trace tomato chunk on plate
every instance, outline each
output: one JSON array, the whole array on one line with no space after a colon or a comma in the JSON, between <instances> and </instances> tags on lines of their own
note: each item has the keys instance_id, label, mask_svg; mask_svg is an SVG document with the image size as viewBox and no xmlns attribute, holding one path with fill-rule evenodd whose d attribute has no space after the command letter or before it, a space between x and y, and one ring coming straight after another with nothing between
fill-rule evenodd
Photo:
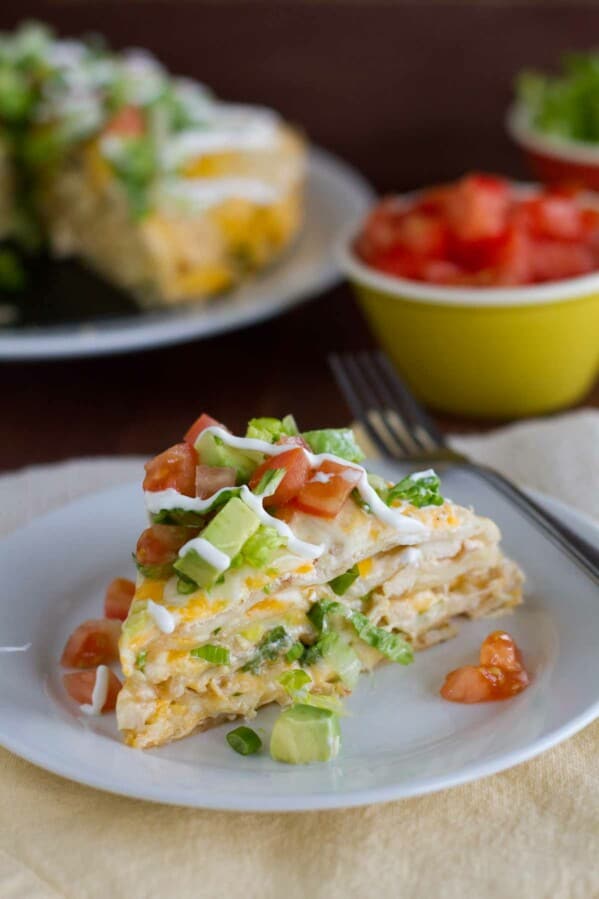
<instances>
[{"instance_id":1,"label":"tomato chunk on plate","mask_svg":"<svg viewBox=\"0 0 599 899\"><path fill-rule=\"evenodd\" d=\"M129 579L121 578L116 578L108 586L105 596L104 610L106 618L113 619L126 620L129 610L135 591L135 583Z\"/></svg>"},{"instance_id":2,"label":"tomato chunk on plate","mask_svg":"<svg viewBox=\"0 0 599 899\"><path fill-rule=\"evenodd\" d=\"M506 631L495 631L488 636L481 645L479 666L464 666L449 673L440 691L442 697L450 701L462 703L474 703L507 699L524 690L528 685L530 680L524 665L520 651L512 637Z\"/></svg>"},{"instance_id":3,"label":"tomato chunk on plate","mask_svg":"<svg viewBox=\"0 0 599 899\"><path fill-rule=\"evenodd\" d=\"M118 643L121 630L121 621L112 619L87 620L79 625L69 638L65 646L60 662L63 667L82 668L90 668L118 660Z\"/></svg>"},{"instance_id":4,"label":"tomato chunk on plate","mask_svg":"<svg viewBox=\"0 0 599 899\"><path fill-rule=\"evenodd\" d=\"M84 671L68 673L63 676L63 682L66 690L73 700L81 705L86 704L91 704L98 669ZM114 710L116 706L116 700L122 684L113 672L109 670L107 696L101 710L102 713Z\"/></svg>"},{"instance_id":5,"label":"tomato chunk on plate","mask_svg":"<svg viewBox=\"0 0 599 899\"><path fill-rule=\"evenodd\" d=\"M249 483L250 489L255 490L266 473L271 470L284 469L285 473L275 492L263 500L266 507L284 505L294 498L303 487L307 480L310 472L310 463L302 447L296 446L278 455L267 458L253 473Z\"/></svg>"},{"instance_id":6,"label":"tomato chunk on plate","mask_svg":"<svg viewBox=\"0 0 599 899\"><path fill-rule=\"evenodd\" d=\"M149 566L170 564L176 560L179 549L189 540L197 536L199 529L166 525L156 524L148 528L141 534L136 547L136 559L139 565Z\"/></svg>"},{"instance_id":7,"label":"tomato chunk on plate","mask_svg":"<svg viewBox=\"0 0 599 899\"><path fill-rule=\"evenodd\" d=\"M293 500L294 505L301 510L310 514L321 517L335 518L361 477L361 470L327 460L323 462L317 470L313 471L305 484Z\"/></svg>"},{"instance_id":8,"label":"tomato chunk on plate","mask_svg":"<svg viewBox=\"0 0 599 899\"><path fill-rule=\"evenodd\" d=\"M206 413L202 413L191 426L186 433L184 437L185 442L193 446L195 443L198 437L206 428L216 426L223 427L221 423Z\"/></svg>"},{"instance_id":9,"label":"tomato chunk on plate","mask_svg":"<svg viewBox=\"0 0 599 899\"><path fill-rule=\"evenodd\" d=\"M195 496L195 474L198 458L195 449L189 443L183 442L171 447L148 462L145 466L146 475L143 482L143 490L151 492L157 492L171 488L176 490L180 493L191 497Z\"/></svg>"}]
</instances>

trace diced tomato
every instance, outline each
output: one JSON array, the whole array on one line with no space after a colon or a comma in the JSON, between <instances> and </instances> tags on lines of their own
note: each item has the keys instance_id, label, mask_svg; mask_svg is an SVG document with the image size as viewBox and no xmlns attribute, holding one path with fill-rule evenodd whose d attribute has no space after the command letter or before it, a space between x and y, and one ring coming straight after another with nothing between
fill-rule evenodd
<instances>
[{"instance_id":1,"label":"diced tomato","mask_svg":"<svg viewBox=\"0 0 599 899\"><path fill-rule=\"evenodd\" d=\"M294 498L303 487L307 480L310 472L310 464L305 452L301 447L294 447L278 455L267 458L253 473L249 483L250 489L255 490L262 478L269 470L284 469L285 473L275 492L263 500L266 507L284 505Z\"/></svg>"},{"instance_id":2,"label":"diced tomato","mask_svg":"<svg viewBox=\"0 0 599 899\"><path fill-rule=\"evenodd\" d=\"M237 479L237 472L235 468L224 466L214 466L199 464L196 468L196 496L203 499L208 498L223 488L235 486Z\"/></svg>"},{"instance_id":3,"label":"diced tomato","mask_svg":"<svg viewBox=\"0 0 599 899\"><path fill-rule=\"evenodd\" d=\"M63 674L63 683L69 695L80 705L91 704L97 673L97 669ZM106 699L100 712L106 712L114 710L116 706L116 700L122 684L113 672L109 670L108 679L108 687Z\"/></svg>"},{"instance_id":4,"label":"diced tomato","mask_svg":"<svg viewBox=\"0 0 599 899\"><path fill-rule=\"evenodd\" d=\"M117 578L109 584L105 595L104 612L106 618L113 619L126 620L129 610L135 591L135 583L129 579L121 578Z\"/></svg>"},{"instance_id":5,"label":"diced tomato","mask_svg":"<svg viewBox=\"0 0 599 899\"><path fill-rule=\"evenodd\" d=\"M509 286L527 284L532 278L531 255L531 243L527 233L515 227L511 226L507 231L503 239L496 248L492 264L494 275L491 283L500 286Z\"/></svg>"},{"instance_id":6,"label":"diced tomato","mask_svg":"<svg viewBox=\"0 0 599 899\"><path fill-rule=\"evenodd\" d=\"M447 201L447 221L452 231L461 241L476 241L499 236L506 228L510 202L509 183L503 179L489 175L475 174L463 178L455 187Z\"/></svg>"},{"instance_id":7,"label":"diced tomato","mask_svg":"<svg viewBox=\"0 0 599 899\"><path fill-rule=\"evenodd\" d=\"M432 259L424 262L421 269L421 273L422 279L430 283L442 285L449 285L457 283L463 271L456 263L446 260L438 260Z\"/></svg>"},{"instance_id":8,"label":"diced tomato","mask_svg":"<svg viewBox=\"0 0 599 899\"><path fill-rule=\"evenodd\" d=\"M551 240L535 240L531 254L531 264L534 282L555 281L590 273L595 269L594 254L590 248L581 244Z\"/></svg>"},{"instance_id":9,"label":"diced tomato","mask_svg":"<svg viewBox=\"0 0 599 899\"><path fill-rule=\"evenodd\" d=\"M464 703L475 703L494 700L499 681L503 681L505 677L500 670L496 669L497 675L492 674L488 669L477 666L464 666L449 673L441 689L441 696L450 701Z\"/></svg>"},{"instance_id":10,"label":"diced tomato","mask_svg":"<svg viewBox=\"0 0 599 899\"><path fill-rule=\"evenodd\" d=\"M446 253L449 243L449 236L447 226L440 217L421 213L415 211L404 216L399 223L397 231L397 236L400 243L406 250L421 258L442 257Z\"/></svg>"},{"instance_id":11,"label":"diced tomato","mask_svg":"<svg viewBox=\"0 0 599 899\"><path fill-rule=\"evenodd\" d=\"M61 665L65 667L84 668L90 668L102 664L108 664L118 659L118 643L121 630L121 622L112 619L85 620L70 636L65 646L61 659Z\"/></svg>"},{"instance_id":12,"label":"diced tomato","mask_svg":"<svg viewBox=\"0 0 599 899\"><path fill-rule=\"evenodd\" d=\"M396 241L398 227L405 209L405 205L392 196L382 199L372 211L368 217L356 245L356 252L367 261L391 248Z\"/></svg>"},{"instance_id":13,"label":"diced tomato","mask_svg":"<svg viewBox=\"0 0 599 899\"><path fill-rule=\"evenodd\" d=\"M198 460L197 454L193 446L188 443L180 443L171 447L148 462L145 466L146 475L143 482L143 490L154 492L172 488L183 494L191 497L195 496L196 483L195 478L195 471Z\"/></svg>"},{"instance_id":14,"label":"diced tomato","mask_svg":"<svg viewBox=\"0 0 599 899\"><path fill-rule=\"evenodd\" d=\"M525 217L532 234L538 237L569 241L579 241L583 236L583 222L580 207L569 197L552 193L542 196L534 197L523 202L520 207L521 214Z\"/></svg>"},{"instance_id":15,"label":"diced tomato","mask_svg":"<svg viewBox=\"0 0 599 899\"><path fill-rule=\"evenodd\" d=\"M512 637L505 631L496 631L489 635L481 645L479 666L464 666L449 673L440 691L442 697L452 702L471 703L508 699L523 690L529 685L529 676L524 666L521 654Z\"/></svg>"},{"instance_id":16,"label":"diced tomato","mask_svg":"<svg viewBox=\"0 0 599 899\"><path fill-rule=\"evenodd\" d=\"M203 412L187 431L184 437L185 442L193 446L195 443L198 437L206 428L216 426L223 427L220 422Z\"/></svg>"},{"instance_id":17,"label":"diced tomato","mask_svg":"<svg viewBox=\"0 0 599 899\"><path fill-rule=\"evenodd\" d=\"M480 656L480 664L484 666L498 667L505 670L514 671L522 669L523 665L521 654L514 640L507 632L498 630L488 635L481 645Z\"/></svg>"},{"instance_id":18,"label":"diced tomato","mask_svg":"<svg viewBox=\"0 0 599 899\"><path fill-rule=\"evenodd\" d=\"M104 128L104 135L110 135L111 134L126 137L137 137L143 135L146 129L144 116L141 110L137 107L129 105L125 106L114 115L108 122Z\"/></svg>"},{"instance_id":19,"label":"diced tomato","mask_svg":"<svg viewBox=\"0 0 599 899\"><path fill-rule=\"evenodd\" d=\"M339 512L352 491L355 487L361 476L360 470L331 461L324 461L317 470L313 471L305 484L293 500L294 505L299 509L310 514L327 518L334 518Z\"/></svg>"},{"instance_id":20,"label":"diced tomato","mask_svg":"<svg viewBox=\"0 0 599 899\"><path fill-rule=\"evenodd\" d=\"M165 565L175 562L179 550L184 544L195 537L199 531L193 528L154 524L142 533L137 543L136 552L137 563L144 566Z\"/></svg>"}]
</instances>

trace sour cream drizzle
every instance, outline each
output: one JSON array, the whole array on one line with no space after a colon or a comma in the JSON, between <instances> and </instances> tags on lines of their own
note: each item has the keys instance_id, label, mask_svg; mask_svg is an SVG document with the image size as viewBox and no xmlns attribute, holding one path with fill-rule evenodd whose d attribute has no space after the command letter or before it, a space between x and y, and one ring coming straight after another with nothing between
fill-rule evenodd
<instances>
[{"instance_id":1,"label":"sour cream drizzle","mask_svg":"<svg viewBox=\"0 0 599 899\"><path fill-rule=\"evenodd\" d=\"M328 453L314 454L303 448L312 469L318 469L324 461L329 461L357 470L360 474L355 487L374 515L401 534L407 542L415 542L429 532L428 528L420 522L385 504L368 482L366 469ZM286 539L289 550L304 558L316 559L324 552L324 546L303 541L296 537L288 525L265 511L262 499L243 485L239 490L239 496L254 512L263 524L273 528ZM185 496L171 487L163 491L145 492L146 506L149 512L155 514L161 511L178 509L202 513L210 508L220 494L233 488L223 488L207 499ZM229 446L247 452L254 452L270 456L276 456L289 450L289 444L274 445L255 438L238 437L218 426L212 426L202 431L202 437L209 432ZM184 545L179 552L180 557L192 548L210 564L222 571L229 567L229 559L212 545L198 537ZM418 473L413 478L428 476L428 472ZM226 557L227 565L220 567Z\"/></svg>"},{"instance_id":2,"label":"sour cream drizzle","mask_svg":"<svg viewBox=\"0 0 599 899\"><path fill-rule=\"evenodd\" d=\"M201 537L196 537L185 544L179 551L178 556L182 557L192 550L202 557L210 566L220 573L226 570L230 564L230 559L228 555L220 550L207 540Z\"/></svg>"},{"instance_id":3,"label":"sour cream drizzle","mask_svg":"<svg viewBox=\"0 0 599 899\"><path fill-rule=\"evenodd\" d=\"M176 624L175 618L165 607L154 602L153 600L149 599L146 607L147 611L153 619L158 628L161 632L169 634L174 631Z\"/></svg>"},{"instance_id":4,"label":"sour cream drizzle","mask_svg":"<svg viewBox=\"0 0 599 899\"><path fill-rule=\"evenodd\" d=\"M96 676L92 696L91 704L83 704L80 706L82 713L90 715L100 715L105 704L108 694L109 674L109 670L107 666L103 665L99 665L96 670Z\"/></svg>"}]
</instances>

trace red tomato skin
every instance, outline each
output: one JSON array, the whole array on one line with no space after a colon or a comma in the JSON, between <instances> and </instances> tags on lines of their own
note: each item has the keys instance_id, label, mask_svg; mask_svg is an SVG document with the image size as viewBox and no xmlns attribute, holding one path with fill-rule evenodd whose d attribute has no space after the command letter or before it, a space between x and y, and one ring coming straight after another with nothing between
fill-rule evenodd
<instances>
[{"instance_id":1,"label":"red tomato skin","mask_svg":"<svg viewBox=\"0 0 599 899\"><path fill-rule=\"evenodd\" d=\"M584 233L582 210L571 198L554 193L532 198L522 203L519 212L534 236L545 238L568 241L579 241L583 239Z\"/></svg>"},{"instance_id":2,"label":"red tomato skin","mask_svg":"<svg viewBox=\"0 0 599 899\"><path fill-rule=\"evenodd\" d=\"M81 705L91 703L97 674L97 669L75 672L63 674L63 684L69 696ZM106 700L101 710L102 713L115 710L116 700L122 685L120 681L113 672L109 670L108 681L108 688Z\"/></svg>"},{"instance_id":3,"label":"red tomato skin","mask_svg":"<svg viewBox=\"0 0 599 899\"><path fill-rule=\"evenodd\" d=\"M398 226L398 240L405 250L422 258L441 258L445 256L449 246L449 234L447 226L440 217L415 211L404 216Z\"/></svg>"},{"instance_id":4,"label":"red tomato skin","mask_svg":"<svg viewBox=\"0 0 599 899\"><path fill-rule=\"evenodd\" d=\"M510 201L508 181L494 176L479 174L471 174L458 182L447 201L447 220L450 228L455 236L464 241L475 241L498 237L506 228Z\"/></svg>"},{"instance_id":5,"label":"red tomato skin","mask_svg":"<svg viewBox=\"0 0 599 899\"><path fill-rule=\"evenodd\" d=\"M189 443L183 442L171 447L148 462L145 466L146 475L143 482L143 490L151 492L156 492L170 488L174 489L183 494L191 497L195 496L195 472L198 461L197 452Z\"/></svg>"},{"instance_id":6,"label":"red tomato skin","mask_svg":"<svg viewBox=\"0 0 599 899\"><path fill-rule=\"evenodd\" d=\"M523 663L521 653L512 637L507 632L498 630L493 632L486 637L481 646L479 662L483 666L498 667L508 671L520 671L523 667Z\"/></svg>"},{"instance_id":7,"label":"red tomato skin","mask_svg":"<svg viewBox=\"0 0 599 899\"><path fill-rule=\"evenodd\" d=\"M464 666L453 671L448 674L440 692L443 698L450 701L469 704L487 701L491 701L495 698L494 691L499 679L503 679L500 672L497 678L486 669L482 669L478 666Z\"/></svg>"},{"instance_id":8,"label":"red tomato skin","mask_svg":"<svg viewBox=\"0 0 599 899\"><path fill-rule=\"evenodd\" d=\"M138 540L136 548L136 560L140 565L147 566L170 564L176 560L180 548L189 540L198 535L199 529L158 524L154 524L143 532Z\"/></svg>"},{"instance_id":9,"label":"red tomato skin","mask_svg":"<svg viewBox=\"0 0 599 899\"><path fill-rule=\"evenodd\" d=\"M596 269L593 251L586 245L553 240L535 240L531 257L532 274L535 282L557 281L590 273Z\"/></svg>"},{"instance_id":10,"label":"red tomato skin","mask_svg":"<svg viewBox=\"0 0 599 899\"><path fill-rule=\"evenodd\" d=\"M206 413L202 413L185 433L184 440L187 443L194 446L198 437L206 428L216 426L223 427L221 423Z\"/></svg>"},{"instance_id":11,"label":"red tomato skin","mask_svg":"<svg viewBox=\"0 0 599 899\"><path fill-rule=\"evenodd\" d=\"M122 578L115 578L109 585L105 594L104 611L105 617L109 619L118 619L123 621L127 618L129 610L136 588L134 582L128 579Z\"/></svg>"},{"instance_id":12,"label":"red tomato skin","mask_svg":"<svg viewBox=\"0 0 599 899\"><path fill-rule=\"evenodd\" d=\"M529 675L524 667L520 651L512 637L506 631L495 631L486 638L481 645L479 666L464 666L449 673L440 691L442 697L450 701L464 703L474 703L507 699L524 690L530 683Z\"/></svg>"},{"instance_id":13,"label":"red tomato skin","mask_svg":"<svg viewBox=\"0 0 599 899\"><path fill-rule=\"evenodd\" d=\"M65 646L61 659L62 667L81 668L91 668L103 664L109 664L114 661L118 660L118 642L121 631L121 622L113 619L86 620L71 634Z\"/></svg>"},{"instance_id":14,"label":"red tomato skin","mask_svg":"<svg viewBox=\"0 0 599 899\"><path fill-rule=\"evenodd\" d=\"M261 479L267 471L284 468L286 473L274 493L264 499L264 505L268 507L284 505L294 498L302 488L308 478L310 471L310 463L302 447L294 447L278 455L269 457L253 473L249 483L250 489L254 490L258 485Z\"/></svg>"},{"instance_id":15,"label":"red tomato skin","mask_svg":"<svg viewBox=\"0 0 599 899\"><path fill-rule=\"evenodd\" d=\"M125 137L137 137L142 136L145 132L146 128L144 116L141 110L135 106L129 105L122 108L107 122L103 132L106 135L112 134Z\"/></svg>"},{"instance_id":16,"label":"red tomato skin","mask_svg":"<svg viewBox=\"0 0 599 899\"><path fill-rule=\"evenodd\" d=\"M333 519L338 514L352 491L361 477L361 472L357 469L330 461L324 461L317 470L312 472L312 476L306 483L293 500L295 507L304 512L320 517ZM332 476L324 484L313 478L319 474Z\"/></svg>"}]
</instances>

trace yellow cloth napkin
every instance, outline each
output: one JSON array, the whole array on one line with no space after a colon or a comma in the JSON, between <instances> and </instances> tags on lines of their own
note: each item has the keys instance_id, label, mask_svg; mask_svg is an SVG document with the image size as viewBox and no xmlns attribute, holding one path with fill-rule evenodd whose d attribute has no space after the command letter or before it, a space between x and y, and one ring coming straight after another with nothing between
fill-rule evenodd
<instances>
[{"instance_id":1,"label":"yellow cloth napkin","mask_svg":"<svg viewBox=\"0 0 599 899\"><path fill-rule=\"evenodd\" d=\"M599 896L599 726L598 722L535 760L487 779L429 796L359 809L296 814L234 814L159 806L105 794L46 773L0 749L0 896L4 899L199 899L218 897L225 899L337 899L362 899L369 896L413 899L588 899ZM517 425L482 437L461 438L454 443L516 477L599 516L599 413L585 412L541 422ZM33 517L86 492L140 476L138 459L82 460L45 468L37 468L0 478L1 529L4 534Z\"/></svg>"}]
</instances>

